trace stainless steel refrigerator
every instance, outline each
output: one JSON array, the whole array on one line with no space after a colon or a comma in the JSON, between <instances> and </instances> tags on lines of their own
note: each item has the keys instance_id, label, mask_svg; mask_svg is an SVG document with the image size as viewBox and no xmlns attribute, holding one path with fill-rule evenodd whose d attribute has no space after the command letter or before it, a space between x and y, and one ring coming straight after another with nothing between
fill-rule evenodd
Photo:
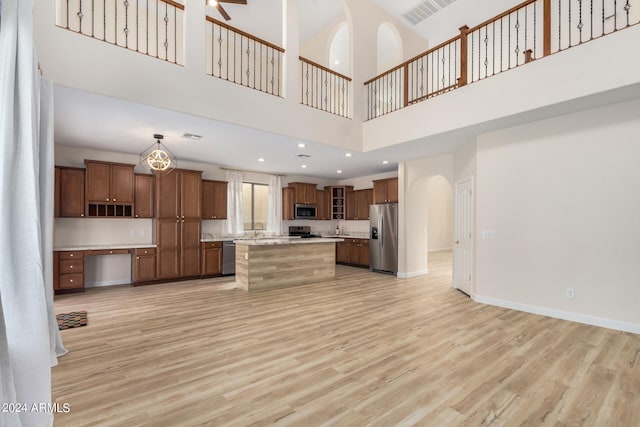
<instances>
[{"instance_id":1,"label":"stainless steel refrigerator","mask_svg":"<svg viewBox=\"0 0 640 427\"><path fill-rule=\"evenodd\" d=\"M370 270L392 274L396 275L398 268L398 208L397 204L378 204L370 206Z\"/></svg>"}]
</instances>

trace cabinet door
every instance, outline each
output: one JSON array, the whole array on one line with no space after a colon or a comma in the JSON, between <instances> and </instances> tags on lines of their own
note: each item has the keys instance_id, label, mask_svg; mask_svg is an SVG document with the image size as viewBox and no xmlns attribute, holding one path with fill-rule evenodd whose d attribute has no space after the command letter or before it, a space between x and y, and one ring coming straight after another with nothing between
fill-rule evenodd
<instances>
[{"instance_id":1,"label":"cabinet door","mask_svg":"<svg viewBox=\"0 0 640 427\"><path fill-rule=\"evenodd\" d=\"M86 162L86 195L87 203L107 203L111 202L110 185L111 167L109 163L95 162Z\"/></svg>"},{"instance_id":2,"label":"cabinet door","mask_svg":"<svg viewBox=\"0 0 640 427\"><path fill-rule=\"evenodd\" d=\"M134 278L134 282L143 282L152 281L156 279L156 255L136 255L135 263Z\"/></svg>"},{"instance_id":3,"label":"cabinet door","mask_svg":"<svg viewBox=\"0 0 640 427\"><path fill-rule=\"evenodd\" d=\"M228 182L216 181L214 182L213 205L213 210L215 219L227 219L227 192Z\"/></svg>"},{"instance_id":4,"label":"cabinet door","mask_svg":"<svg viewBox=\"0 0 640 427\"><path fill-rule=\"evenodd\" d=\"M202 219L215 219L214 206L214 198L215 186L213 181L203 180L201 186L201 195L202 193L201 202L201 211Z\"/></svg>"},{"instance_id":5,"label":"cabinet door","mask_svg":"<svg viewBox=\"0 0 640 427\"><path fill-rule=\"evenodd\" d=\"M386 203L387 197L387 180L377 180L373 182L373 204L379 204Z\"/></svg>"},{"instance_id":6,"label":"cabinet door","mask_svg":"<svg viewBox=\"0 0 640 427\"><path fill-rule=\"evenodd\" d=\"M181 171L180 188L180 214L181 218L201 218L201 189L202 181L201 177L202 173L194 171Z\"/></svg>"},{"instance_id":7,"label":"cabinet door","mask_svg":"<svg viewBox=\"0 0 640 427\"><path fill-rule=\"evenodd\" d=\"M85 171L82 169L64 168L60 168L60 217L84 217L85 207L84 194L85 196Z\"/></svg>"},{"instance_id":8,"label":"cabinet door","mask_svg":"<svg viewBox=\"0 0 640 427\"><path fill-rule=\"evenodd\" d=\"M369 189L357 191L357 205L356 209L357 213L356 219L361 220L369 220L369 206L372 204L373 190Z\"/></svg>"},{"instance_id":9,"label":"cabinet door","mask_svg":"<svg viewBox=\"0 0 640 427\"><path fill-rule=\"evenodd\" d=\"M314 184L306 184L305 187L305 195L306 203L309 204L314 205L312 204L317 204L317 186Z\"/></svg>"},{"instance_id":10,"label":"cabinet door","mask_svg":"<svg viewBox=\"0 0 640 427\"><path fill-rule=\"evenodd\" d=\"M155 187L156 215L160 218L168 218L177 219L179 216L179 199L180 195L179 190L179 171L173 170L168 173L156 173Z\"/></svg>"},{"instance_id":11,"label":"cabinet door","mask_svg":"<svg viewBox=\"0 0 640 427\"><path fill-rule=\"evenodd\" d=\"M180 277L180 251L181 241L180 237L181 221L174 218L169 218L165 219L159 219L156 221L157 257L157 279L171 279Z\"/></svg>"},{"instance_id":12,"label":"cabinet door","mask_svg":"<svg viewBox=\"0 0 640 427\"><path fill-rule=\"evenodd\" d=\"M398 202L398 178L391 178L387 180L387 199L389 203L394 203Z\"/></svg>"},{"instance_id":13,"label":"cabinet door","mask_svg":"<svg viewBox=\"0 0 640 427\"><path fill-rule=\"evenodd\" d=\"M368 267L370 262L369 240L361 239L359 245L358 257L358 261L357 264L363 266Z\"/></svg>"},{"instance_id":14,"label":"cabinet door","mask_svg":"<svg viewBox=\"0 0 640 427\"><path fill-rule=\"evenodd\" d=\"M54 173L54 217L60 217L61 213L60 208L60 201L61 196L60 191L61 190L60 185L60 168L55 166Z\"/></svg>"},{"instance_id":15,"label":"cabinet door","mask_svg":"<svg viewBox=\"0 0 640 427\"><path fill-rule=\"evenodd\" d=\"M217 247L208 247L203 249L203 261L202 266L203 270L202 275L222 275L222 249Z\"/></svg>"},{"instance_id":16,"label":"cabinet door","mask_svg":"<svg viewBox=\"0 0 640 427\"><path fill-rule=\"evenodd\" d=\"M200 220L193 218L187 218L181 221L181 275L184 277L200 276L200 239L201 235Z\"/></svg>"},{"instance_id":17,"label":"cabinet door","mask_svg":"<svg viewBox=\"0 0 640 427\"><path fill-rule=\"evenodd\" d=\"M130 204L134 202L134 166L113 164L111 167L110 189L111 201L117 203Z\"/></svg>"},{"instance_id":18,"label":"cabinet door","mask_svg":"<svg viewBox=\"0 0 640 427\"><path fill-rule=\"evenodd\" d=\"M352 220L356 219L356 191L347 191L345 199L346 209L346 215L345 220Z\"/></svg>"},{"instance_id":19,"label":"cabinet door","mask_svg":"<svg viewBox=\"0 0 640 427\"><path fill-rule=\"evenodd\" d=\"M316 190L316 194L317 220L327 220L326 194L325 190Z\"/></svg>"},{"instance_id":20,"label":"cabinet door","mask_svg":"<svg viewBox=\"0 0 640 427\"><path fill-rule=\"evenodd\" d=\"M336 243L336 262L343 263L348 263L349 259L349 244L346 239L345 241Z\"/></svg>"},{"instance_id":21,"label":"cabinet door","mask_svg":"<svg viewBox=\"0 0 640 427\"><path fill-rule=\"evenodd\" d=\"M286 187L282 189L283 195L282 193L283 207L283 220L294 220L294 198L295 188Z\"/></svg>"},{"instance_id":22,"label":"cabinet door","mask_svg":"<svg viewBox=\"0 0 640 427\"><path fill-rule=\"evenodd\" d=\"M150 175L135 174L134 183L135 188L134 209L134 214L135 218L153 218L154 196L153 198L154 192L153 190L154 186L154 177Z\"/></svg>"}]
</instances>

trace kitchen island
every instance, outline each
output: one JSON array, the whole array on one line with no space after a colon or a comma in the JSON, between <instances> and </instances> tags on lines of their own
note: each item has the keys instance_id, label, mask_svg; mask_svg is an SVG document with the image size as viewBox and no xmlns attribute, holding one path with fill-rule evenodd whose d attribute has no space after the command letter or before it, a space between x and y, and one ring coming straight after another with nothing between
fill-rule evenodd
<instances>
[{"instance_id":1,"label":"kitchen island","mask_svg":"<svg viewBox=\"0 0 640 427\"><path fill-rule=\"evenodd\" d=\"M339 238L310 238L308 239L265 239L235 240L236 246L236 286L247 291L263 290L307 284L335 278L335 244L344 240Z\"/></svg>"}]
</instances>

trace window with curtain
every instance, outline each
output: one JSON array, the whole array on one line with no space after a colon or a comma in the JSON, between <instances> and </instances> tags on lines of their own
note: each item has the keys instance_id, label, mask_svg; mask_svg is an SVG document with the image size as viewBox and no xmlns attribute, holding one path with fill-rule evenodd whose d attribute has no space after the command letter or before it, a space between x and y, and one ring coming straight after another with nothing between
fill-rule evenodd
<instances>
[{"instance_id":1,"label":"window with curtain","mask_svg":"<svg viewBox=\"0 0 640 427\"><path fill-rule=\"evenodd\" d=\"M267 230L268 206L268 192L269 186L264 184L251 183L243 182L243 208L244 230Z\"/></svg>"}]
</instances>

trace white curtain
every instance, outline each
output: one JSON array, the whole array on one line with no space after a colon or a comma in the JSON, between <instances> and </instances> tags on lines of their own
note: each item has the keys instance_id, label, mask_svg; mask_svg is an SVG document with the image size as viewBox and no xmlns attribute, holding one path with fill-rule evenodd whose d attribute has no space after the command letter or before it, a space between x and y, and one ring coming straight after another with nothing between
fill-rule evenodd
<instances>
[{"instance_id":1,"label":"white curtain","mask_svg":"<svg viewBox=\"0 0 640 427\"><path fill-rule=\"evenodd\" d=\"M282 195L282 176L271 176L269 181L268 200L267 232L274 235L283 235Z\"/></svg>"},{"instance_id":2,"label":"white curtain","mask_svg":"<svg viewBox=\"0 0 640 427\"><path fill-rule=\"evenodd\" d=\"M51 367L55 362L55 348L64 353L55 323L51 283L52 278L53 156L51 83L44 83L44 103L41 110L40 83L33 43L32 0L2 0L0 16L0 160L0 205L4 211L0 218L0 354L0 372L2 383L2 402L20 402L30 408L32 404L51 402ZM43 426L53 424L53 415L45 412L21 412L17 417L3 413L2 424L13 426Z\"/></svg>"},{"instance_id":3,"label":"white curtain","mask_svg":"<svg viewBox=\"0 0 640 427\"><path fill-rule=\"evenodd\" d=\"M243 175L241 171L226 171L226 179L228 183L227 190L227 210L226 231L228 235L237 236L244 234L243 203Z\"/></svg>"}]
</instances>

